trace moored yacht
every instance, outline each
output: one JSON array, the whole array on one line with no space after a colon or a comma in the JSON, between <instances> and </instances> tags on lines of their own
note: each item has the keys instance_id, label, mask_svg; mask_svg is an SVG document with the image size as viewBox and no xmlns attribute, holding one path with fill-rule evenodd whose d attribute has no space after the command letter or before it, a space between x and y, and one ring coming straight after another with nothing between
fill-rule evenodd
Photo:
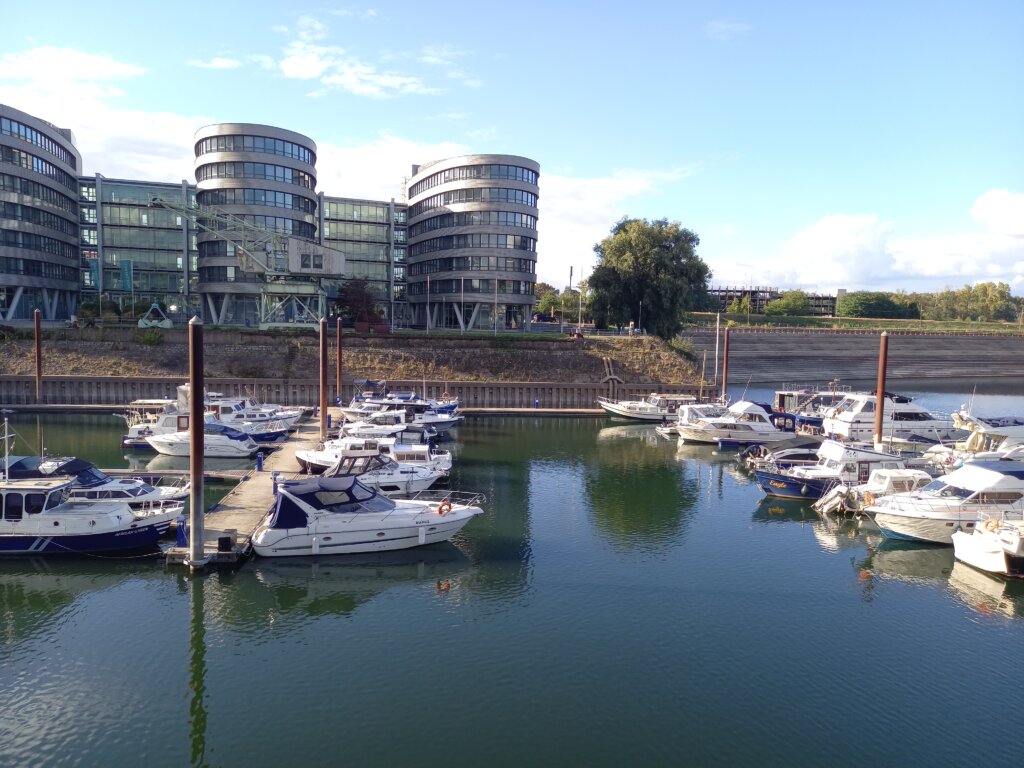
<instances>
[{"instance_id":1,"label":"moored yacht","mask_svg":"<svg viewBox=\"0 0 1024 768\"><path fill-rule=\"evenodd\" d=\"M915 439L936 442L961 436L965 433L956 427L951 417L932 413L905 396L896 395L886 392L883 399L882 436L906 439ZM822 429L825 434L846 440L861 441L873 441L877 400L875 393L858 393L850 392L835 406L826 410L822 423Z\"/></svg>"},{"instance_id":2,"label":"moored yacht","mask_svg":"<svg viewBox=\"0 0 1024 768\"><path fill-rule=\"evenodd\" d=\"M446 494L438 499L392 499L368 487L352 476L342 477L326 477L286 482L279 486L275 506L253 532L252 541L255 554L266 557L359 553L401 549L444 541L459 531L475 516L484 513L478 505L484 500L480 495Z\"/></svg>"},{"instance_id":3,"label":"moored yacht","mask_svg":"<svg viewBox=\"0 0 1024 768\"><path fill-rule=\"evenodd\" d=\"M37 555L94 553L152 547L167 530L172 520L181 511L136 511L123 502L94 502L70 501L68 497L75 478L0 479L0 554Z\"/></svg>"},{"instance_id":4,"label":"moored yacht","mask_svg":"<svg viewBox=\"0 0 1024 768\"><path fill-rule=\"evenodd\" d=\"M323 471L323 477L358 477L361 483L387 493L414 493L428 489L435 483L448 475L447 471L436 469L423 465L402 464L374 449L368 450L340 450L335 462Z\"/></svg>"},{"instance_id":5,"label":"moored yacht","mask_svg":"<svg viewBox=\"0 0 1024 768\"><path fill-rule=\"evenodd\" d=\"M865 446L855 446L832 440L825 440L818 450L818 462L813 465L802 465L785 469L755 468L754 473L761 488L766 494L786 498L818 499L836 485L843 484L849 486L867 481L872 471L879 469L897 469L906 467L905 460L897 456L872 449Z\"/></svg>"},{"instance_id":6,"label":"moored yacht","mask_svg":"<svg viewBox=\"0 0 1024 768\"><path fill-rule=\"evenodd\" d=\"M653 422L660 422L664 419L673 418L681 405L694 404L697 399L691 395L652 393L642 400L613 400L609 398L597 397L597 403L608 415L637 420Z\"/></svg>"},{"instance_id":7,"label":"moored yacht","mask_svg":"<svg viewBox=\"0 0 1024 768\"><path fill-rule=\"evenodd\" d=\"M446 472L452 469L452 457L449 451L439 450L429 443L400 443L394 438L372 438L343 437L326 441L315 450L296 451L296 458L303 470L312 474L319 474L336 463L341 453L348 450L370 451L375 450L390 457L401 464L420 465Z\"/></svg>"},{"instance_id":8,"label":"moored yacht","mask_svg":"<svg viewBox=\"0 0 1024 768\"><path fill-rule=\"evenodd\" d=\"M204 425L204 456L225 458L254 456L260 446L248 435L218 422L209 422ZM146 438L147 442L159 453L174 456L189 456L191 451L191 431L180 431L167 434L153 435Z\"/></svg>"},{"instance_id":9,"label":"moored yacht","mask_svg":"<svg viewBox=\"0 0 1024 768\"><path fill-rule=\"evenodd\" d=\"M787 414L775 414L761 404L748 401L740 401L729 406L723 415L701 418L693 423L676 425L680 442L717 443L722 447L777 442L793 436L793 418Z\"/></svg>"},{"instance_id":10,"label":"moored yacht","mask_svg":"<svg viewBox=\"0 0 1024 768\"><path fill-rule=\"evenodd\" d=\"M974 461L934 480L919 490L888 496L865 508L864 512L873 517L876 525L887 538L891 538L951 545L954 532L959 530L969 534L988 518L1000 518L1006 514L1019 519L1024 508L1024 463L1015 461Z\"/></svg>"}]
</instances>

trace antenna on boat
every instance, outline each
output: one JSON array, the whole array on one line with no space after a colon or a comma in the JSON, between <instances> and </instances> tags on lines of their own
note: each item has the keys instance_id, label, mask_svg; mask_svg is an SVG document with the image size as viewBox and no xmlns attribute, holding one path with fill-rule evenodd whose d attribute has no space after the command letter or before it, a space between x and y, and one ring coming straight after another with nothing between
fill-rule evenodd
<instances>
[{"instance_id":1,"label":"antenna on boat","mask_svg":"<svg viewBox=\"0 0 1024 768\"><path fill-rule=\"evenodd\" d=\"M14 411L2 409L4 430L3 438L4 446L4 463L3 480L9 479L10 438L11 436L9 428L9 422L8 415Z\"/></svg>"},{"instance_id":2,"label":"antenna on boat","mask_svg":"<svg viewBox=\"0 0 1024 768\"><path fill-rule=\"evenodd\" d=\"M750 383L752 379L752 373L748 377L748 381L745 386L741 396L740 400L746 400L746 393Z\"/></svg>"}]
</instances>

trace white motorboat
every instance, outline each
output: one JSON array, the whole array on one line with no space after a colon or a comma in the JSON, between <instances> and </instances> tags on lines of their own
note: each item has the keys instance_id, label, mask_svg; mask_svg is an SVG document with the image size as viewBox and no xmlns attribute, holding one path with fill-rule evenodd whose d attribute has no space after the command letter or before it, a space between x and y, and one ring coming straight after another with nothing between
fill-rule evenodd
<instances>
[{"instance_id":1,"label":"white motorboat","mask_svg":"<svg viewBox=\"0 0 1024 768\"><path fill-rule=\"evenodd\" d=\"M295 452L296 458L303 470L312 474L318 474L335 464L341 452L354 450L363 451L376 450L402 464L419 465L446 472L452 469L452 457L450 452L438 449L427 443L400 443L394 438L376 438L343 437L335 439L328 440L315 450Z\"/></svg>"},{"instance_id":2,"label":"white motorboat","mask_svg":"<svg viewBox=\"0 0 1024 768\"><path fill-rule=\"evenodd\" d=\"M696 397L689 395L652 393L642 400L613 400L603 397L597 397L597 404L607 413L612 416L644 421L657 422L674 417L680 406L695 403Z\"/></svg>"},{"instance_id":3,"label":"white motorboat","mask_svg":"<svg viewBox=\"0 0 1024 768\"><path fill-rule=\"evenodd\" d=\"M806 427L815 431L819 430L828 409L838 404L851 391L849 386L840 386L838 380L834 380L826 387L805 385L797 386L788 386L774 392L773 410L793 414L797 419L798 427Z\"/></svg>"},{"instance_id":4,"label":"white motorboat","mask_svg":"<svg viewBox=\"0 0 1024 768\"><path fill-rule=\"evenodd\" d=\"M479 495L462 496L451 493L432 499L395 500L369 488L353 476L289 481L278 486L277 500L274 507L257 527L252 536L252 546L257 555L271 557L360 553L401 549L444 541L459 531L475 516L484 513L479 505L484 499Z\"/></svg>"},{"instance_id":5,"label":"white motorboat","mask_svg":"<svg viewBox=\"0 0 1024 768\"><path fill-rule=\"evenodd\" d=\"M793 437L793 417L787 414L774 414L761 405L748 401L740 401L729 406L726 413L720 416L701 418L691 424L678 424L679 440L686 443L716 443L720 445L743 445L776 442Z\"/></svg>"},{"instance_id":6,"label":"white motorboat","mask_svg":"<svg viewBox=\"0 0 1024 768\"><path fill-rule=\"evenodd\" d=\"M98 502L124 502L136 510L158 508L168 505L178 504L179 508L189 495L190 485L183 476L177 483L155 486L139 478L114 478L102 472L91 463L75 457L9 457L7 475L11 479L46 478L60 478L69 477L75 480L69 491L69 501Z\"/></svg>"},{"instance_id":7,"label":"white motorboat","mask_svg":"<svg viewBox=\"0 0 1024 768\"><path fill-rule=\"evenodd\" d=\"M971 534L986 518L1008 514L1019 519L1024 508L1024 463L1015 461L973 461L934 480L919 490L896 494L877 500L875 504L865 507L864 512L873 518L880 531L889 538L951 545L954 532L958 530Z\"/></svg>"},{"instance_id":8,"label":"white motorboat","mask_svg":"<svg viewBox=\"0 0 1024 768\"><path fill-rule=\"evenodd\" d=\"M859 514L882 498L898 493L905 493L921 489L933 480L933 476L921 469L905 468L893 469L873 469L867 481L850 486L840 482L811 505L816 511L827 513Z\"/></svg>"},{"instance_id":9,"label":"white motorboat","mask_svg":"<svg viewBox=\"0 0 1024 768\"><path fill-rule=\"evenodd\" d=\"M234 458L254 455L260 446L248 435L218 422L209 422L204 425L204 456L222 458ZM191 451L191 431L181 431L173 433L149 436L145 439L158 453L174 456L189 456Z\"/></svg>"},{"instance_id":10,"label":"white motorboat","mask_svg":"<svg viewBox=\"0 0 1024 768\"><path fill-rule=\"evenodd\" d=\"M883 403L882 436L923 441L938 442L963 436L964 432L956 427L951 417L933 413L914 402L908 397L885 393ZM821 424L824 434L851 441L873 441L874 437L877 399L874 393L851 393L846 394L837 405L826 410Z\"/></svg>"},{"instance_id":11,"label":"white motorboat","mask_svg":"<svg viewBox=\"0 0 1024 768\"><path fill-rule=\"evenodd\" d=\"M412 465L402 464L374 449L369 450L343 450L339 452L334 463L323 471L323 477L340 477L347 476L358 477L363 484L389 494L409 494L427 490L438 481L448 475L447 471L435 469L422 465Z\"/></svg>"},{"instance_id":12,"label":"white motorboat","mask_svg":"<svg viewBox=\"0 0 1024 768\"><path fill-rule=\"evenodd\" d=\"M69 477L59 478L12 479L0 480L0 554L37 555L94 553L152 547L167 530L171 521L181 512L168 510L136 511L123 502L98 502L70 501L68 497L75 480Z\"/></svg>"},{"instance_id":13,"label":"white motorboat","mask_svg":"<svg viewBox=\"0 0 1024 768\"><path fill-rule=\"evenodd\" d=\"M359 422L346 422L341 425L339 431L340 435L362 438L385 438L390 437L402 442L423 442L438 436L437 431L428 426L403 423L391 424L382 424L364 421Z\"/></svg>"},{"instance_id":14,"label":"white motorboat","mask_svg":"<svg viewBox=\"0 0 1024 768\"><path fill-rule=\"evenodd\" d=\"M955 531L952 536L955 558L980 570L1005 576L1024 578L1024 520L1020 512L1003 512L978 522L971 533L965 530ZM1024 480L1024 471L1019 479Z\"/></svg>"},{"instance_id":15,"label":"white motorboat","mask_svg":"<svg viewBox=\"0 0 1024 768\"><path fill-rule=\"evenodd\" d=\"M784 469L758 467L753 470L759 485L766 494L785 498L808 499L818 499L828 493L836 486L842 484L848 487L860 483L867 482L872 472L881 469L892 470L906 468L906 461L902 457L876 450L864 445L854 445L826 439L817 450L818 462L813 465L799 465Z\"/></svg>"},{"instance_id":16,"label":"white motorboat","mask_svg":"<svg viewBox=\"0 0 1024 768\"><path fill-rule=\"evenodd\" d=\"M786 469L796 466L817 464L819 460L818 452L823 442L823 438L817 435L803 434L794 434L786 439L764 444L752 444L738 454L737 460L743 463L750 469Z\"/></svg>"},{"instance_id":17,"label":"white motorboat","mask_svg":"<svg viewBox=\"0 0 1024 768\"><path fill-rule=\"evenodd\" d=\"M677 439L679 435L678 429L679 425L693 424L701 419L723 416L727 413L727 407L723 403L714 402L710 403L689 403L678 406L676 412L671 418L666 416L656 428L656 433L660 436L669 439Z\"/></svg>"}]
</instances>

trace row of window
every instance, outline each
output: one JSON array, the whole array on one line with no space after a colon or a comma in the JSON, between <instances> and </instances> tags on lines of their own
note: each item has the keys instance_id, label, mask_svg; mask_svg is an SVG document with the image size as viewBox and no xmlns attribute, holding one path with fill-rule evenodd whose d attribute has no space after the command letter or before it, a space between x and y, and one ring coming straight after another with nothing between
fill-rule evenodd
<instances>
[{"instance_id":1,"label":"row of window","mask_svg":"<svg viewBox=\"0 0 1024 768\"><path fill-rule=\"evenodd\" d=\"M206 138L196 143L195 150L197 157L205 153L226 151L235 152L255 152L278 155L291 158L315 166L316 156L310 149L302 145L270 137L243 135L225 135Z\"/></svg>"},{"instance_id":2,"label":"row of window","mask_svg":"<svg viewBox=\"0 0 1024 768\"><path fill-rule=\"evenodd\" d=\"M47 177L67 188L77 192L78 188L77 179L51 163L24 151L3 144L0 148L0 163L5 163L28 169Z\"/></svg>"},{"instance_id":3,"label":"row of window","mask_svg":"<svg viewBox=\"0 0 1024 768\"><path fill-rule=\"evenodd\" d=\"M0 229L0 246L25 249L53 255L78 261L78 248L74 246L52 238L32 233Z\"/></svg>"},{"instance_id":4,"label":"row of window","mask_svg":"<svg viewBox=\"0 0 1024 768\"><path fill-rule=\"evenodd\" d=\"M496 292L502 294L533 295L534 283L528 281L481 279L456 279L432 280L429 284L425 282L409 284L407 288L410 296L435 296L443 294L481 293L492 295Z\"/></svg>"},{"instance_id":5,"label":"row of window","mask_svg":"<svg viewBox=\"0 0 1024 768\"><path fill-rule=\"evenodd\" d=\"M78 236L78 225L47 210L13 203L2 202L0 206L0 218L26 222L51 229L60 233L74 237Z\"/></svg>"},{"instance_id":6,"label":"row of window","mask_svg":"<svg viewBox=\"0 0 1024 768\"><path fill-rule=\"evenodd\" d=\"M366 203L349 203L324 200L325 218L383 223L388 223L388 213L389 207L385 205L377 205Z\"/></svg>"},{"instance_id":7,"label":"row of window","mask_svg":"<svg viewBox=\"0 0 1024 768\"><path fill-rule=\"evenodd\" d=\"M6 274L48 278L77 284L79 280L79 271L76 267L45 261L12 257L0 257L0 273ZM1 241L0 244L6 244Z\"/></svg>"},{"instance_id":8,"label":"row of window","mask_svg":"<svg viewBox=\"0 0 1024 768\"><path fill-rule=\"evenodd\" d=\"M409 210L410 217L415 218L428 211L453 204L484 202L518 203L532 207L537 207L537 195L532 193L521 190L504 188L472 188L447 191L434 195L412 206Z\"/></svg>"},{"instance_id":9,"label":"row of window","mask_svg":"<svg viewBox=\"0 0 1024 768\"><path fill-rule=\"evenodd\" d=\"M198 270L200 283L247 282L261 282L261 279L255 275L243 272L239 268L232 266L200 266Z\"/></svg>"},{"instance_id":10,"label":"row of window","mask_svg":"<svg viewBox=\"0 0 1024 768\"><path fill-rule=\"evenodd\" d=\"M182 230L144 229L111 227L103 229L104 247L126 247L174 251L181 252L184 246ZM191 240L194 245L194 235Z\"/></svg>"},{"instance_id":11,"label":"row of window","mask_svg":"<svg viewBox=\"0 0 1024 768\"><path fill-rule=\"evenodd\" d=\"M204 206L259 205L297 210L311 215L316 213L317 201L304 196L279 191L256 189L226 189L205 190L199 193L197 197L199 204Z\"/></svg>"},{"instance_id":12,"label":"row of window","mask_svg":"<svg viewBox=\"0 0 1024 768\"><path fill-rule=\"evenodd\" d=\"M385 243L390 242L390 229L388 225L382 224L359 223L340 221L325 221L323 227L323 234L325 238L340 238Z\"/></svg>"},{"instance_id":13,"label":"row of window","mask_svg":"<svg viewBox=\"0 0 1024 768\"><path fill-rule=\"evenodd\" d=\"M384 245L364 242L353 242L330 240L323 243L327 246L342 251L345 256L346 261L350 259L383 262L388 261L388 247Z\"/></svg>"},{"instance_id":14,"label":"row of window","mask_svg":"<svg viewBox=\"0 0 1024 768\"><path fill-rule=\"evenodd\" d=\"M143 250L114 250L104 249L104 264L110 266L116 266L123 262L132 262L134 269L139 270L153 269L160 270L174 270L181 271L184 267L184 257L179 253Z\"/></svg>"},{"instance_id":15,"label":"row of window","mask_svg":"<svg viewBox=\"0 0 1024 768\"><path fill-rule=\"evenodd\" d=\"M537 229L537 216L522 213L503 211L468 211L466 212L441 214L417 223L409 228L409 237L415 237L424 233L438 229L463 226L507 226Z\"/></svg>"},{"instance_id":16,"label":"row of window","mask_svg":"<svg viewBox=\"0 0 1024 768\"><path fill-rule=\"evenodd\" d=\"M181 273L170 272L145 271L138 265L133 268L129 278L118 270L104 270L103 277L103 286L105 290L138 291L165 291L177 293L182 293L184 286L184 278ZM96 284L96 277L94 271L88 274L87 279L91 286Z\"/></svg>"},{"instance_id":17,"label":"row of window","mask_svg":"<svg viewBox=\"0 0 1024 768\"><path fill-rule=\"evenodd\" d=\"M177 229L179 235L183 225L183 219L180 214L163 208L142 208L134 206L107 204L102 207L104 225L119 226L150 227L172 229ZM83 212L90 209L83 205Z\"/></svg>"},{"instance_id":18,"label":"row of window","mask_svg":"<svg viewBox=\"0 0 1024 768\"><path fill-rule=\"evenodd\" d=\"M18 138L44 150L58 159L66 165L73 168L77 168L77 158L63 146L45 134L16 120L3 117L0 121L0 134Z\"/></svg>"},{"instance_id":19,"label":"row of window","mask_svg":"<svg viewBox=\"0 0 1024 768\"><path fill-rule=\"evenodd\" d=\"M502 179L520 181L536 185L538 180L538 173L530 169L512 165L496 164L462 166L447 169L434 174L413 185L408 192L411 199L427 189L446 183L469 179Z\"/></svg>"},{"instance_id":20,"label":"row of window","mask_svg":"<svg viewBox=\"0 0 1024 768\"><path fill-rule=\"evenodd\" d=\"M536 264L534 260L521 258L498 256L461 256L445 258L433 259L409 265L409 276L445 272L486 271L499 271L529 273L534 273Z\"/></svg>"},{"instance_id":21,"label":"row of window","mask_svg":"<svg viewBox=\"0 0 1024 768\"><path fill-rule=\"evenodd\" d=\"M264 163L240 162L223 162L203 165L196 170L197 183L212 179L235 178L242 178L270 180L290 184L311 190L315 188L315 177L305 172L287 167Z\"/></svg>"},{"instance_id":22,"label":"row of window","mask_svg":"<svg viewBox=\"0 0 1024 768\"><path fill-rule=\"evenodd\" d=\"M138 184L127 184L103 181L101 185L100 198L102 202L108 203L131 204L150 206L154 199L162 200L177 206L183 205L182 196L182 189L180 185ZM194 204L194 193L190 190L187 194L190 204ZM96 199L94 187L92 200Z\"/></svg>"},{"instance_id":23,"label":"row of window","mask_svg":"<svg viewBox=\"0 0 1024 768\"><path fill-rule=\"evenodd\" d=\"M12 192L28 196L48 205L73 213L78 209L78 202L54 189L38 182L9 174L0 174L0 192Z\"/></svg>"},{"instance_id":24,"label":"row of window","mask_svg":"<svg viewBox=\"0 0 1024 768\"><path fill-rule=\"evenodd\" d=\"M280 217L257 215L237 215L236 218L261 229L286 235L294 236L311 240L315 239L316 229L314 224L284 217ZM231 230L233 227L214 221L210 221L200 217L198 221L202 227L213 230Z\"/></svg>"},{"instance_id":25,"label":"row of window","mask_svg":"<svg viewBox=\"0 0 1024 768\"><path fill-rule=\"evenodd\" d=\"M410 258L433 252L466 248L499 248L532 251L536 251L536 239L530 237L489 233L469 233L434 238L411 245L409 249Z\"/></svg>"}]
</instances>

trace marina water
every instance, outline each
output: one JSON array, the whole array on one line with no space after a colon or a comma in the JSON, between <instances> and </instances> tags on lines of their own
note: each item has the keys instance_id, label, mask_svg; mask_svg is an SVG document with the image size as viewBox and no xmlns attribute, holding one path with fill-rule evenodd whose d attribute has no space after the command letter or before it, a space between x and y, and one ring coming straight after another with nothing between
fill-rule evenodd
<instances>
[{"instance_id":1,"label":"marina water","mask_svg":"<svg viewBox=\"0 0 1024 768\"><path fill-rule=\"evenodd\" d=\"M0 560L0 697L0 764L46 766L227 765L515 765L1001 766L1019 763L1024 737L1015 717L1024 681L1024 585L994 579L954 561L951 548L896 545L851 522L828 522L800 503L766 500L732 455L657 439L652 428L595 418L486 417L470 419L457 430L452 487L487 493L486 511L450 543L389 555L329 559L251 560L238 569L191 577L158 561L92 558ZM43 432L48 452L80 455L104 467L127 466L117 447L123 425L112 416L15 416L13 424L30 441ZM1024 395L978 395L976 413L1024 413ZM968 388L919 394L920 402L947 412L971 398Z\"/></svg>"}]
</instances>

